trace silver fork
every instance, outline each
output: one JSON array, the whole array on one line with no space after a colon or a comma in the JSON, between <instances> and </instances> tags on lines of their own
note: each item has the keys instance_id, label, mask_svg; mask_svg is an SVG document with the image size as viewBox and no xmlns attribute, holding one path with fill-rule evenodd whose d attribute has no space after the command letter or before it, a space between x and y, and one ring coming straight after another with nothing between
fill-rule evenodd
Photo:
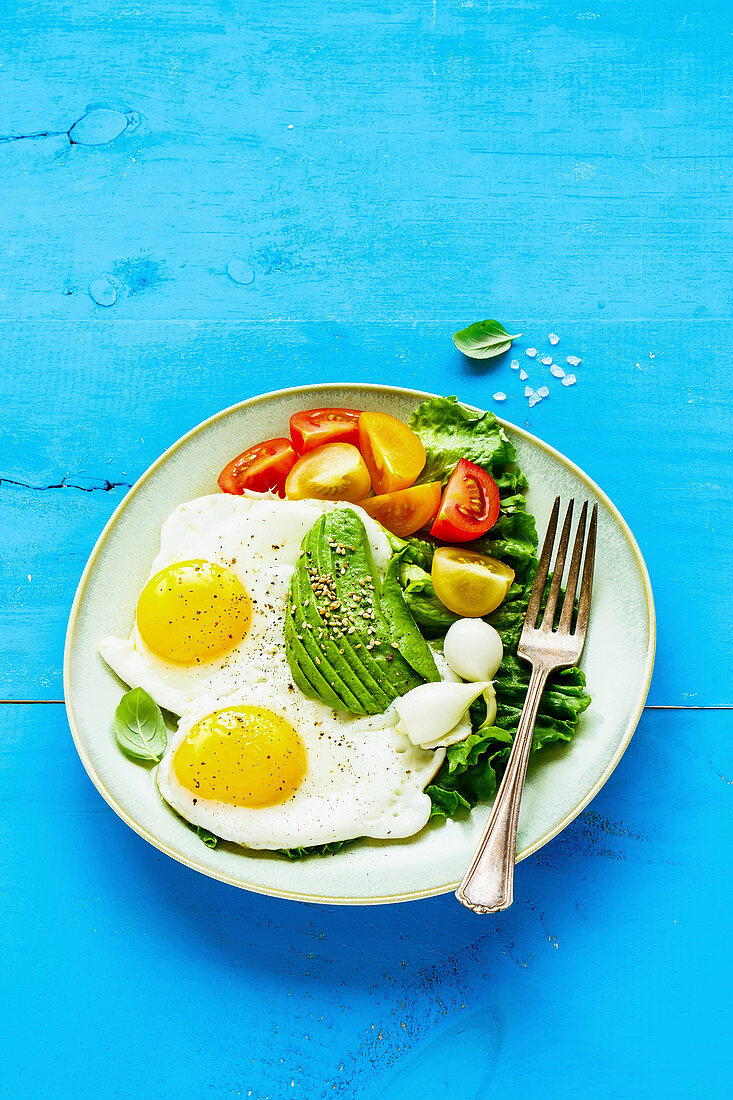
<instances>
[{"instance_id":1,"label":"silver fork","mask_svg":"<svg viewBox=\"0 0 733 1100\"><path fill-rule=\"evenodd\" d=\"M540 699L549 673L558 668L576 665L582 653L588 626L593 577L598 505L593 506L587 537L575 628L571 628L585 535L588 503L583 504L576 534L564 596L557 629L553 628L569 542L574 503L571 498L565 517L556 555L548 596L541 622L537 622L548 575L559 515L560 500L557 496L553 507L526 613L517 653L531 664L532 670L526 698L508 762L491 815L471 863L456 893L459 902L478 913L496 912L509 907L513 900L513 878L519 810Z\"/></svg>"}]
</instances>

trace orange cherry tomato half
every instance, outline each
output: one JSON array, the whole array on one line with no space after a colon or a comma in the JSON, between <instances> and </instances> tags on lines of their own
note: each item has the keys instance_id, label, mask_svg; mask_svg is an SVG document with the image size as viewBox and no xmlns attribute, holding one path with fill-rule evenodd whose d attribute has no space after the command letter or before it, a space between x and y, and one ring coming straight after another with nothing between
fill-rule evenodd
<instances>
[{"instance_id":1,"label":"orange cherry tomato half","mask_svg":"<svg viewBox=\"0 0 733 1100\"><path fill-rule=\"evenodd\" d=\"M413 484L425 464L425 449L419 437L403 422L387 414L366 412L359 418L359 447L367 465L375 492L380 495L407 488Z\"/></svg>"},{"instance_id":2,"label":"orange cherry tomato half","mask_svg":"<svg viewBox=\"0 0 733 1100\"><path fill-rule=\"evenodd\" d=\"M477 465L465 459L460 459L448 482L437 516L430 530L430 534L441 541L454 543L471 541L485 534L496 522L500 509L500 496L497 484L487 472Z\"/></svg>"},{"instance_id":3,"label":"orange cherry tomato half","mask_svg":"<svg viewBox=\"0 0 733 1100\"><path fill-rule=\"evenodd\" d=\"M325 444L336 442L344 442L358 445L359 432L358 423L361 413L357 410L337 408L318 408L296 413L290 419L290 433L294 448L301 455Z\"/></svg>"},{"instance_id":4,"label":"orange cherry tomato half","mask_svg":"<svg viewBox=\"0 0 733 1100\"><path fill-rule=\"evenodd\" d=\"M347 443L332 443L315 449L299 458L288 474L285 484L286 497L293 500L306 499L342 500L354 503L359 502L369 493L371 483L366 464L356 447Z\"/></svg>"},{"instance_id":5,"label":"orange cherry tomato half","mask_svg":"<svg viewBox=\"0 0 733 1100\"><path fill-rule=\"evenodd\" d=\"M245 490L259 492L276 491L280 497L284 495L286 477L297 460L297 456L289 439L283 438L275 438L258 444L248 449L231 461L222 471L218 479L219 486L224 492L241 496Z\"/></svg>"},{"instance_id":6,"label":"orange cherry tomato half","mask_svg":"<svg viewBox=\"0 0 733 1100\"><path fill-rule=\"evenodd\" d=\"M439 481L369 498L360 502L360 507L392 533L405 539L428 524L437 511L440 502L442 485Z\"/></svg>"}]
</instances>

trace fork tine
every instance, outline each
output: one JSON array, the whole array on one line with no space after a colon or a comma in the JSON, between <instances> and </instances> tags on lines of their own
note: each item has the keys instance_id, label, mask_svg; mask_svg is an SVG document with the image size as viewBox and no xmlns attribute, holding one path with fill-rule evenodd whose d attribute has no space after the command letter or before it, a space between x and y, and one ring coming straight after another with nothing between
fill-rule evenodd
<instances>
[{"instance_id":1,"label":"fork tine","mask_svg":"<svg viewBox=\"0 0 733 1100\"><path fill-rule=\"evenodd\" d=\"M523 626L532 628L535 626L548 573L551 554L554 542L559 513L560 499L558 495L554 502L543 545L534 582L531 591Z\"/></svg>"},{"instance_id":2,"label":"fork tine","mask_svg":"<svg viewBox=\"0 0 733 1100\"><path fill-rule=\"evenodd\" d=\"M585 635L588 624L592 589L596 536L598 505L594 504L589 527L579 600L576 634L582 639Z\"/></svg>"},{"instance_id":3,"label":"fork tine","mask_svg":"<svg viewBox=\"0 0 733 1100\"><path fill-rule=\"evenodd\" d=\"M568 506L557 550L549 593L540 628L548 630L552 629L564 568L568 545L575 499L571 499Z\"/></svg>"},{"instance_id":4,"label":"fork tine","mask_svg":"<svg viewBox=\"0 0 733 1100\"><path fill-rule=\"evenodd\" d=\"M586 500L582 508L577 530L570 566L563 605L558 626L558 631L569 633L571 624L584 540L588 505Z\"/></svg>"}]
</instances>

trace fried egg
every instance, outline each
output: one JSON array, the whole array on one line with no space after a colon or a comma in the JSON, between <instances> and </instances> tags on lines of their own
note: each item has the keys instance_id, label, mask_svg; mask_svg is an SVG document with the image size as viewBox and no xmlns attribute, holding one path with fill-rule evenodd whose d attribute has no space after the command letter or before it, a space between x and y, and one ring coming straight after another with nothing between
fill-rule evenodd
<instances>
[{"instance_id":1,"label":"fried egg","mask_svg":"<svg viewBox=\"0 0 733 1100\"><path fill-rule=\"evenodd\" d=\"M285 501L271 496L214 494L183 504L162 524L160 549L138 600L133 628L129 638L106 637L99 645L101 656L127 685L144 688L160 706L180 716L194 709L208 708L248 684L268 681L286 685L290 677L283 641L283 629L288 588L305 534L322 513L344 505L313 500ZM387 538L379 525L357 508L366 528L377 570L385 571L391 552Z\"/></svg>"},{"instance_id":2,"label":"fried egg","mask_svg":"<svg viewBox=\"0 0 733 1100\"><path fill-rule=\"evenodd\" d=\"M160 549L138 599L133 627L128 638L105 637L99 653L127 685L144 688L159 705L181 718L155 774L160 795L181 817L221 838L250 848L273 849L315 845L361 837L393 839L415 835L430 818L431 800L424 790L445 759L445 747L423 748L408 738L394 706L375 718L351 716L305 696L293 682L283 640L288 592L304 536L323 512L351 506L364 522L377 571L385 573L392 551L383 529L356 506L315 500L285 501L269 496L215 494L181 505L162 526ZM441 654L435 653L443 680L457 679Z\"/></svg>"},{"instance_id":3,"label":"fried egg","mask_svg":"<svg viewBox=\"0 0 733 1100\"><path fill-rule=\"evenodd\" d=\"M188 822L205 828L219 837L250 848L277 849L321 844L360 837L395 839L414 835L429 821L431 802L424 790L442 763L446 750L427 751L413 745L386 716L353 719L301 694L295 686L269 682L250 684L215 711L193 711L183 718L156 772L161 797Z\"/></svg>"}]
</instances>

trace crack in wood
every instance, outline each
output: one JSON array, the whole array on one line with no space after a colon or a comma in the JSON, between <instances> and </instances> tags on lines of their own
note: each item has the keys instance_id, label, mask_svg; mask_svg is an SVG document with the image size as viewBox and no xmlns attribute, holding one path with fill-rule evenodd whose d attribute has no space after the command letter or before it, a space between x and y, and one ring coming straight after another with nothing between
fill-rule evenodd
<instances>
[{"instance_id":1,"label":"crack in wood","mask_svg":"<svg viewBox=\"0 0 733 1100\"><path fill-rule=\"evenodd\" d=\"M36 492L42 492L57 489L74 489L79 491L88 492L102 491L107 492L111 491L118 487L131 488L133 484L122 481L110 481L106 479L102 480L100 484L86 485L81 485L69 482L64 477L61 482L47 485L34 485L10 478L0 477L0 485L5 484L11 485Z\"/></svg>"},{"instance_id":2,"label":"crack in wood","mask_svg":"<svg viewBox=\"0 0 733 1100\"><path fill-rule=\"evenodd\" d=\"M127 130L138 126L139 118L136 112L126 111L97 105L91 106L64 131L41 131L23 134L0 135L0 143L23 141L43 140L50 137L66 137L71 145L96 145L109 144ZM79 126L82 134L87 131L85 141L81 136L75 137L74 132ZM84 124L87 119L92 120L88 126L84 128Z\"/></svg>"}]
</instances>

